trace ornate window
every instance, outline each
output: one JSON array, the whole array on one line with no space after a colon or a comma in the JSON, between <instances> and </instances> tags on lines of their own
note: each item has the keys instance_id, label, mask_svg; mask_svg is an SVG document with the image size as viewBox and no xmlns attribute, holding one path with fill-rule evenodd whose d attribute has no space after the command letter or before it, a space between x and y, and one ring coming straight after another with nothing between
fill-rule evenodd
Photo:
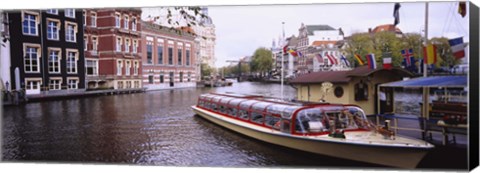
<instances>
[{"instance_id":1,"label":"ornate window","mask_svg":"<svg viewBox=\"0 0 480 173\"><path fill-rule=\"evenodd\" d=\"M28 35L38 35L38 14L30 13L23 12L23 19L22 28L23 34Z\"/></svg>"},{"instance_id":2,"label":"ornate window","mask_svg":"<svg viewBox=\"0 0 480 173\"><path fill-rule=\"evenodd\" d=\"M60 73L60 63L61 57L60 49L54 48L50 49L49 48L48 55L48 69L49 73Z\"/></svg>"}]
</instances>

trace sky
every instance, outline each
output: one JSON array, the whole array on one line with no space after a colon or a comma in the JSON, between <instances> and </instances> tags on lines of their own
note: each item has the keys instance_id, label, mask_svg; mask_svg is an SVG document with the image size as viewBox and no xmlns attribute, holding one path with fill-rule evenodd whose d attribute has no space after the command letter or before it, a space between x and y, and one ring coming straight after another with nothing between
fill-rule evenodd
<instances>
[{"instance_id":1,"label":"sky","mask_svg":"<svg viewBox=\"0 0 480 173\"><path fill-rule=\"evenodd\" d=\"M298 30L303 22L306 25L314 25L325 24L337 29L341 27L347 36L357 32L367 32L369 28L384 24L392 24L394 20L393 15L394 2L387 3L365 3L343 4L321 4L299 5L258 5L236 6L209 6L209 16L211 17L216 28L216 39L215 55L217 59L216 66L219 67L230 65L225 60L237 60L242 57L247 56L251 56L257 48L262 47L270 48L272 44L273 39L277 40L282 34L282 22L284 22L285 34L287 37L293 35L298 36ZM457 12L458 2L429 2L429 12L428 37L445 37L449 38L464 37L464 42L468 42L469 34L469 20L468 13L463 19ZM425 2L402 2L400 10L400 23L396 26L406 34L412 32L419 33L424 30L425 22Z\"/></svg>"}]
</instances>

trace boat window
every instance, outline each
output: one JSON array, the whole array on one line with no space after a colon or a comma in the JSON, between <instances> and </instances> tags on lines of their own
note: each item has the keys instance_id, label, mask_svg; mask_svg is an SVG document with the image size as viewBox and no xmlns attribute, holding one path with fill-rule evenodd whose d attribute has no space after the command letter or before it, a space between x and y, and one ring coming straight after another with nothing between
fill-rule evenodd
<instances>
[{"instance_id":1,"label":"boat window","mask_svg":"<svg viewBox=\"0 0 480 173\"><path fill-rule=\"evenodd\" d=\"M233 107L237 107L240 102L245 101L245 99L232 99L228 104L228 105Z\"/></svg>"},{"instance_id":2,"label":"boat window","mask_svg":"<svg viewBox=\"0 0 480 173\"><path fill-rule=\"evenodd\" d=\"M239 110L239 118L245 119L248 120L249 119L248 112L249 111L243 110Z\"/></svg>"},{"instance_id":3,"label":"boat window","mask_svg":"<svg viewBox=\"0 0 480 173\"><path fill-rule=\"evenodd\" d=\"M263 119L263 114L258 112L252 112L251 115L251 121L259 124L263 124L264 118Z\"/></svg>"},{"instance_id":4,"label":"boat window","mask_svg":"<svg viewBox=\"0 0 480 173\"><path fill-rule=\"evenodd\" d=\"M255 103L259 102L260 101L252 100L247 100L249 101L241 102L240 104L240 108L245 110L249 110L250 106Z\"/></svg>"},{"instance_id":5,"label":"boat window","mask_svg":"<svg viewBox=\"0 0 480 173\"><path fill-rule=\"evenodd\" d=\"M263 112L267 106L272 104L273 103L264 102L261 102L254 104L252 108L254 110L261 111Z\"/></svg>"},{"instance_id":6,"label":"boat window","mask_svg":"<svg viewBox=\"0 0 480 173\"><path fill-rule=\"evenodd\" d=\"M267 107L267 112L273 114L281 114L282 111L287 107L289 106L287 105L278 104L274 104L272 105Z\"/></svg>"},{"instance_id":7,"label":"boat window","mask_svg":"<svg viewBox=\"0 0 480 173\"><path fill-rule=\"evenodd\" d=\"M237 113L237 109L236 108L228 107L227 108L227 112L226 112L228 115L236 117Z\"/></svg>"},{"instance_id":8,"label":"boat window","mask_svg":"<svg viewBox=\"0 0 480 173\"><path fill-rule=\"evenodd\" d=\"M218 103L220 100L221 99L226 97L222 96L215 96L214 98L213 96L212 102L214 102Z\"/></svg>"},{"instance_id":9,"label":"boat window","mask_svg":"<svg viewBox=\"0 0 480 173\"><path fill-rule=\"evenodd\" d=\"M227 97L225 97L221 99L220 102L221 103L226 105L228 102L229 101L233 99L234 98Z\"/></svg>"},{"instance_id":10,"label":"boat window","mask_svg":"<svg viewBox=\"0 0 480 173\"><path fill-rule=\"evenodd\" d=\"M309 109L305 109L298 112L297 117L295 124L295 130L300 133L305 133L314 132L312 133L319 132L328 131L328 120L327 118L323 116L323 113L321 109L317 108L311 108Z\"/></svg>"},{"instance_id":11,"label":"boat window","mask_svg":"<svg viewBox=\"0 0 480 173\"><path fill-rule=\"evenodd\" d=\"M291 119L292 115L293 115L294 111L302 107L299 106L289 106L285 108L281 113L282 118L289 119Z\"/></svg>"},{"instance_id":12,"label":"boat window","mask_svg":"<svg viewBox=\"0 0 480 173\"><path fill-rule=\"evenodd\" d=\"M285 120L285 119L281 121L281 127L280 127L282 132L289 133L290 133L290 122L289 120Z\"/></svg>"},{"instance_id":13,"label":"boat window","mask_svg":"<svg viewBox=\"0 0 480 173\"><path fill-rule=\"evenodd\" d=\"M267 114L265 117L265 125L272 127L273 127L273 128L278 130L280 127L280 122L279 124L280 118L281 117L277 117L270 114Z\"/></svg>"},{"instance_id":14,"label":"boat window","mask_svg":"<svg viewBox=\"0 0 480 173\"><path fill-rule=\"evenodd\" d=\"M203 107L204 107L204 101L203 100L199 100L198 102L198 106Z\"/></svg>"},{"instance_id":15,"label":"boat window","mask_svg":"<svg viewBox=\"0 0 480 173\"><path fill-rule=\"evenodd\" d=\"M220 105L219 108L219 112L224 113L226 113L226 107L222 105Z\"/></svg>"},{"instance_id":16,"label":"boat window","mask_svg":"<svg viewBox=\"0 0 480 173\"><path fill-rule=\"evenodd\" d=\"M367 119L365 114L363 110L357 107L352 106L348 106L344 111L344 113L348 115L346 116L352 117L349 119L352 119L355 127L360 128L367 129L368 127L369 120Z\"/></svg>"},{"instance_id":17,"label":"boat window","mask_svg":"<svg viewBox=\"0 0 480 173\"><path fill-rule=\"evenodd\" d=\"M218 105L215 103L211 103L210 106L211 104L211 109L215 111L218 111Z\"/></svg>"}]
</instances>

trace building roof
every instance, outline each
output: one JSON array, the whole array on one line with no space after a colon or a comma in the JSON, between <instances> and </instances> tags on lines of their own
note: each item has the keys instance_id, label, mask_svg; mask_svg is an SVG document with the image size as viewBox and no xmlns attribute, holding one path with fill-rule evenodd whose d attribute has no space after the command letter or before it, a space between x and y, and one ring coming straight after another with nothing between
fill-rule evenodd
<instances>
[{"instance_id":1,"label":"building roof","mask_svg":"<svg viewBox=\"0 0 480 173\"><path fill-rule=\"evenodd\" d=\"M337 83L347 83L354 77L364 77L380 71L390 71L398 75L412 78L413 74L401 68L383 69L384 68L370 69L369 70L368 66L361 66L348 71L323 71L310 73L298 76L298 77L288 81L292 84L310 84L326 82Z\"/></svg>"},{"instance_id":2,"label":"building roof","mask_svg":"<svg viewBox=\"0 0 480 173\"><path fill-rule=\"evenodd\" d=\"M337 30L332 27L328 25L306 25L306 27L308 35L313 35L313 31L324 30Z\"/></svg>"},{"instance_id":3,"label":"building roof","mask_svg":"<svg viewBox=\"0 0 480 173\"><path fill-rule=\"evenodd\" d=\"M459 88L463 88L467 86L467 76L433 76L429 77L424 77L416 78L408 80L393 82L383 84L379 86L386 87L409 87L413 88L428 87L432 87Z\"/></svg>"},{"instance_id":4,"label":"building roof","mask_svg":"<svg viewBox=\"0 0 480 173\"><path fill-rule=\"evenodd\" d=\"M175 29L181 30L188 33L193 34L195 34L195 32L192 27L191 27L181 26L183 27L178 27Z\"/></svg>"},{"instance_id":5,"label":"building roof","mask_svg":"<svg viewBox=\"0 0 480 173\"><path fill-rule=\"evenodd\" d=\"M372 31L374 33L382 32L383 31L392 31L392 32L394 31L395 33L402 34L402 31L397 27L396 27L392 24L383 24L385 25L380 25L375 27Z\"/></svg>"},{"instance_id":6,"label":"building roof","mask_svg":"<svg viewBox=\"0 0 480 173\"><path fill-rule=\"evenodd\" d=\"M312 46L320 46L324 45L327 46L325 45L331 44L336 45L337 43L337 41L313 41Z\"/></svg>"}]
</instances>

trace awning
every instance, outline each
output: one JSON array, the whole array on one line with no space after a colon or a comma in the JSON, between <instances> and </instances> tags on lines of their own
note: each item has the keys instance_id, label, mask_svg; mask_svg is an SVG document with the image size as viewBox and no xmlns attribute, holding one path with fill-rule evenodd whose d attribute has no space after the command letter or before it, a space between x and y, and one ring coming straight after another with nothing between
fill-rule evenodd
<instances>
[{"instance_id":1,"label":"awning","mask_svg":"<svg viewBox=\"0 0 480 173\"><path fill-rule=\"evenodd\" d=\"M432 88L436 87L455 88L462 88L467 87L467 76L432 76L430 77L422 77L406 80L382 84L379 86L384 87L395 87L414 88L427 87Z\"/></svg>"}]
</instances>

